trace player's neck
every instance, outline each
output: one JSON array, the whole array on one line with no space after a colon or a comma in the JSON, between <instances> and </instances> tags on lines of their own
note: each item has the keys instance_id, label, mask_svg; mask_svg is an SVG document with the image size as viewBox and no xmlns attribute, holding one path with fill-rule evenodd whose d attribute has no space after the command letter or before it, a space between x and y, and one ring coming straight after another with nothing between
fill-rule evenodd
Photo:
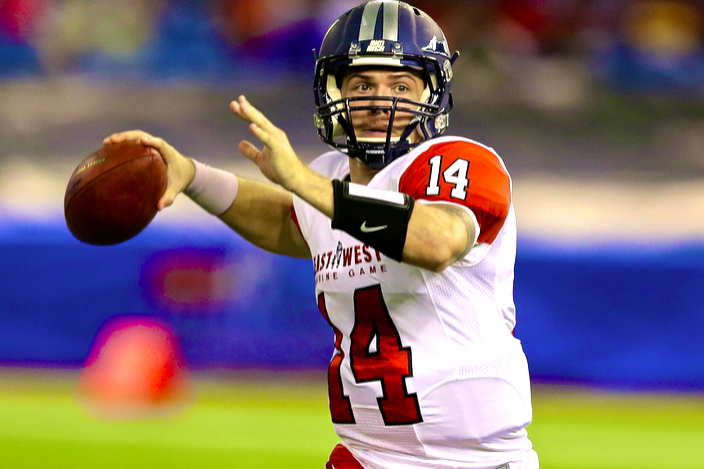
<instances>
[{"instance_id":1,"label":"player's neck","mask_svg":"<svg viewBox=\"0 0 704 469\"><path fill-rule=\"evenodd\" d=\"M380 170L380 168L373 168L354 158L349 158L350 178L351 182L358 184L367 185L372 179Z\"/></svg>"}]
</instances>

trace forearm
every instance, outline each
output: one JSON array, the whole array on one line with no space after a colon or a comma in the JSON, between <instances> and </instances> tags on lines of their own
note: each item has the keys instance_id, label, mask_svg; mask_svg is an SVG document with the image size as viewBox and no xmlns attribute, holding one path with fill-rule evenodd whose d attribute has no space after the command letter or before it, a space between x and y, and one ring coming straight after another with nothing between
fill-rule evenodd
<instances>
[{"instance_id":1,"label":"forearm","mask_svg":"<svg viewBox=\"0 0 704 469\"><path fill-rule=\"evenodd\" d=\"M288 255L294 257L310 257L310 253L299 233L294 232L296 229L291 218L292 194L276 186L238 177L239 183L238 195L231 207L219 217L222 221L248 241L261 248L274 253Z\"/></svg>"}]
</instances>

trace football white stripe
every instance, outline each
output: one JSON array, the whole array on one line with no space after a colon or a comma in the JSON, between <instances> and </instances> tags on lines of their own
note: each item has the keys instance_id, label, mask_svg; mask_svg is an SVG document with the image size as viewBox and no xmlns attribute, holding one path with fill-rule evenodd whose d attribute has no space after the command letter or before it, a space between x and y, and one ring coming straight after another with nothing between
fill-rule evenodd
<instances>
[{"instance_id":1,"label":"football white stripe","mask_svg":"<svg viewBox=\"0 0 704 469\"><path fill-rule=\"evenodd\" d=\"M383 39L396 42L398 40L399 18L399 7L398 3L385 3L383 7Z\"/></svg>"},{"instance_id":2,"label":"football white stripe","mask_svg":"<svg viewBox=\"0 0 704 469\"><path fill-rule=\"evenodd\" d=\"M374 39L374 31L376 27L376 23L379 9L381 6L381 2L370 2L365 6L362 17L358 39L358 41L362 41Z\"/></svg>"}]
</instances>

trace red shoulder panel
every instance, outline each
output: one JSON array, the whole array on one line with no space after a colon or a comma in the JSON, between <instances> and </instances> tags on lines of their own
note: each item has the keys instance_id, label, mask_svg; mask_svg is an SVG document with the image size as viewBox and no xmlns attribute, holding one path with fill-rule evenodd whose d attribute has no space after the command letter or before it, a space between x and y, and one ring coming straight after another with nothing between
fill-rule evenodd
<instances>
[{"instance_id":1,"label":"red shoulder panel","mask_svg":"<svg viewBox=\"0 0 704 469\"><path fill-rule=\"evenodd\" d=\"M480 226L480 234L478 242L492 243L500 231L509 212L511 201L511 185L510 178L497 155L483 146L468 141L451 141L436 144L418 156L404 172L399 181L399 191L406 193L417 199L433 201L445 201L463 205L472 210Z\"/></svg>"}]
</instances>

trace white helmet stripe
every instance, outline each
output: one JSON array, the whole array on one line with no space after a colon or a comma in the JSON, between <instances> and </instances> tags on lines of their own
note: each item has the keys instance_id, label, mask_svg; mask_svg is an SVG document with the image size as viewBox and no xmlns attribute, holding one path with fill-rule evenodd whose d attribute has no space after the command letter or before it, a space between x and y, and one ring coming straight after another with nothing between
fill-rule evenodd
<instances>
[{"instance_id":1,"label":"white helmet stripe","mask_svg":"<svg viewBox=\"0 0 704 469\"><path fill-rule=\"evenodd\" d=\"M362 41L374 39L374 32L376 25L379 8L381 7L381 2L368 2L364 9L360 27L358 41Z\"/></svg>"},{"instance_id":2,"label":"white helmet stripe","mask_svg":"<svg viewBox=\"0 0 704 469\"><path fill-rule=\"evenodd\" d=\"M383 39L396 42L398 40L399 18L399 4L395 2L384 3L383 10Z\"/></svg>"}]
</instances>

